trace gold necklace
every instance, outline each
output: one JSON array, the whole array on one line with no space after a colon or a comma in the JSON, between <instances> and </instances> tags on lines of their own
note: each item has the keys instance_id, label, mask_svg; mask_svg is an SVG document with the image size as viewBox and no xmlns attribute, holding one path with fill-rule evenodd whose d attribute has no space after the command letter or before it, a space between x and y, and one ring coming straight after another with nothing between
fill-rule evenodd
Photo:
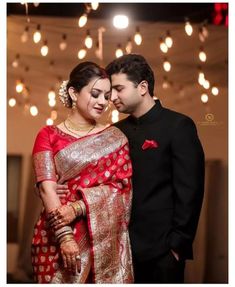
<instances>
[{"instance_id":1,"label":"gold necklace","mask_svg":"<svg viewBox=\"0 0 235 287\"><path fill-rule=\"evenodd\" d=\"M87 132L88 133L86 133L82 135L78 134L78 133L71 130L70 127L67 126L66 121L63 122L64 126L67 130L68 131L71 133L72 133L77 136L82 137L86 136L87 135L96 127L96 123L92 126L91 127Z\"/></svg>"},{"instance_id":2,"label":"gold necklace","mask_svg":"<svg viewBox=\"0 0 235 287\"><path fill-rule=\"evenodd\" d=\"M78 131L88 131L92 126L93 128L94 124L86 123L81 123L77 124L76 122L76 124L68 118L65 120L67 127L68 127L73 130Z\"/></svg>"}]
</instances>

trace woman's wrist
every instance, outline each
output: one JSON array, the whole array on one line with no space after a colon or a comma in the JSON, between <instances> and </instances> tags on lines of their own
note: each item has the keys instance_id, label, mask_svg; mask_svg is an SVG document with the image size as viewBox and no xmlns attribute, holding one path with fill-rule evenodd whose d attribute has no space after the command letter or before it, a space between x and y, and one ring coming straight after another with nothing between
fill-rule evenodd
<instances>
[{"instance_id":1,"label":"woman's wrist","mask_svg":"<svg viewBox=\"0 0 235 287\"><path fill-rule=\"evenodd\" d=\"M70 204L72 207L77 218L78 217L82 216L85 217L86 215L86 207L83 201L82 200L78 200L78 201L73 202Z\"/></svg>"}]
</instances>

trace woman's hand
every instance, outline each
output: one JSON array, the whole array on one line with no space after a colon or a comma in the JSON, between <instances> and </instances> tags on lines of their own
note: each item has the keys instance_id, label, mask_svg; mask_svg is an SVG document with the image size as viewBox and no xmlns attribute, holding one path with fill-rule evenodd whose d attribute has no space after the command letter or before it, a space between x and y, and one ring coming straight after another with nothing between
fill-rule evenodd
<instances>
[{"instance_id":1,"label":"woman's hand","mask_svg":"<svg viewBox=\"0 0 235 287\"><path fill-rule=\"evenodd\" d=\"M63 260L64 266L68 271L73 273L75 276L77 271L79 274L81 270L81 260L79 247L77 243L74 239L69 240L71 241L66 241L61 243L60 246L62 256Z\"/></svg>"},{"instance_id":2,"label":"woman's hand","mask_svg":"<svg viewBox=\"0 0 235 287\"><path fill-rule=\"evenodd\" d=\"M60 228L70 224L76 217L75 211L71 205L64 205L52 211L48 214L49 225L55 230L61 229Z\"/></svg>"}]
</instances>

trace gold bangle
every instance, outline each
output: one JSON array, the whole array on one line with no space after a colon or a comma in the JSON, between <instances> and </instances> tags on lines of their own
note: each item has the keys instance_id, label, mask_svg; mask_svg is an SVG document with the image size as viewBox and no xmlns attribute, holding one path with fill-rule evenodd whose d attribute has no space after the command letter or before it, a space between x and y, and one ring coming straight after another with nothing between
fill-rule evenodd
<instances>
[{"instance_id":1,"label":"gold bangle","mask_svg":"<svg viewBox=\"0 0 235 287\"><path fill-rule=\"evenodd\" d=\"M70 204L72 207L75 213L76 217L83 215L82 214L82 209L78 201L74 201L76 202L73 202Z\"/></svg>"},{"instance_id":2,"label":"gold bangle","mask_svg":"<svg viewBox=\"0 0 235 287\"><path fill-rule=\"evenodd\" d=\"M79 200L78 203L80 205L82 212L83 217L87 216L86 215L86 206L84 202L85 201Z\"/></svg>"}]
</instances>

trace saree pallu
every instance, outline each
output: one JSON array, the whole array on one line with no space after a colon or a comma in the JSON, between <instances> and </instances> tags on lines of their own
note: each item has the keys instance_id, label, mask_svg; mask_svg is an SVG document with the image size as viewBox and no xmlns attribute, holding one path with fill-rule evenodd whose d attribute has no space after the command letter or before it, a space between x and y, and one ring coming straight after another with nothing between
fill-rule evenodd
<instances>
[{"instance_id":1,"label":"saree pallu","mask_svg":"<svg viewBox=\"0 0 235 287\"><path fill-rule=\"evenodd\" d=\"M34 165L37 181L50 180L56 181L59 176L58 183L68 182L69 192L65 198L60 201L64 205L82 198L86 206L86 218L74 221L71 225L76 240L79 246L81 258L81 272L73 275L64 269L59 247L54 236L47 223L45 210L43 210L35 226L32 244L32 262L36 280L41 283L133 283L133 270L128 228L130 214L132 195L131 177L132 173L132 168L130 160L128 143L124 134L115 127L110 127L96 134L77 139L64 133L55 127L45 127L39 133L36 139L33 152Z\"/></svg>"}]
</instances>

